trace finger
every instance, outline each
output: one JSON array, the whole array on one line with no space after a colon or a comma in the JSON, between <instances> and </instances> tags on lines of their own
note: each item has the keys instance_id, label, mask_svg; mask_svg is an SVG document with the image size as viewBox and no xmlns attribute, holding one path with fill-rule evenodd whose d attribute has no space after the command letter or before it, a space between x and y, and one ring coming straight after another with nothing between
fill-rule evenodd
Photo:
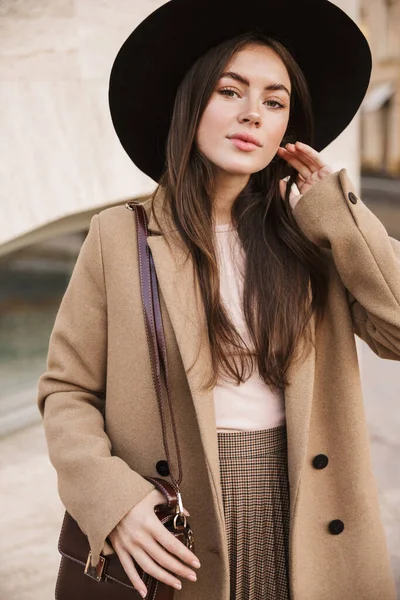
<instances>
[{"instance_id":1,"label":"finger","mask_svg":"<svg viewBox=\"0 0 400 600\"><path fill-rule=\"evenodd\" d=\"M279 153L281 157L285 160L291 165L306 179L310 177L312 172L306 164L297 156L290 152L284 148L281 148Z\"/></svg>"},{"instance_id":2,"label":"finger","mask_svg":"<svg viewBox=\"0 0 400 600\"><path fill-rule=\"evenodd\" d=\"M181 577L184 577L193 581L196 581L197 577L195 572L187 567L177 559L170 554L153 539L151 539L144 544L143 543L143 548L150 557L162 567Z\"/></svg>"},{"instance_id":3,"label":"finger","mask_svg":"<svg viewBox=\"0 0 400 600\"><path fill-rule=\"evenodd\" d=\"M327 166L323 160L318 152L310 146L302 142L296 140L295 148L301 153L303 157L307 162L308 165L313 163L319 168L317 169Z\"/></svg>"},{"instance_id":4,"label":"finger","mask_svg":"<svg viewBox=\"0 0 400 600\"><path fill-rule=\"evenodd\" d=\"M318 164L315 159L305 152L304 152L299 148L295 146L291 146L293 147L287 149L291 152L293 156L295 156L305 164L308 166L311 172L317 172L321 167L321 160Z\"/></svg>"},{"instance_id":5,"label":"finger","mask_svg":"<svg viewBox=\"0 0 400 600\"><path fill-rule=\"evenodd\" d=\"M194 553L189 550L185 545L163 526L157 518L157 523L155 523L151 532L156 541L160 544L171 554L175 555L184 562L196 568L200 568L200 562Z\"/></svg>"},{"instance_id":6,"label":"finger","mask_svg":"<svg viewBox=\"0 0 400 600\"><path fill-rule=\"evenodd\" d=\"M179 590L183 587L180 580L175 577L156 563L142 548L136 546L131 552L132 556L137 563L143 570L147 574L162 582Z\"/></svg>"},{"instance_id":7,"label":"finger","mask_svg":"<svg viewBox=\"0 0 400 600\"><path fill-rule=\"evenodd\" d=\"M126 551L121 549L117 551L118 557L126 573L135 589L140 593L143 598L147 595L147 589L139 575L137 570L135 567L131 555Z\"/></svg>"},{"instance_id":8,"label":"finger","mask_svg":"<svg viewBox=\"0 0 400 600\"><path fill-rule=\"evenodd\" d=\"M294 156L303 162L307 165L311 172L317 172L324 164L321 159L317 160L306 151L302 150L297 144L301 144L298 142L296 142L296 145L292 144L288 144L288 150Z\"/></svg>"},{"instance_id":9,"label":"finger","mask_svg":"<svg viewBox=\"0 0 400 600\"><path fill-rule=\"evenodd\" d=\"M298 172L297 179L299 183L304 183L305 181L304 177L299 173Z\"/></svg>"}]
</instances>

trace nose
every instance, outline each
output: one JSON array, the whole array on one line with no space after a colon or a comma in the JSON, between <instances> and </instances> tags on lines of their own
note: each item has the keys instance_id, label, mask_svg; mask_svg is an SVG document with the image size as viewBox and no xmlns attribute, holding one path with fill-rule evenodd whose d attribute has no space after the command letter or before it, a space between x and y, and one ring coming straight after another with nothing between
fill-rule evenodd
<instances>
[{"instance_id":1,"label":"nose","mask_svg":"<svg viewBox=\"0 0 400 600\"><path fill-rule=\"evenodd\" d=\"M261 115L258 109L254 105L250 107L248 107L243 111L239 117L239 121L242 123L252 123L256 125L256 126L260 126L261 124Z\"/></svg>"}]
</instances>

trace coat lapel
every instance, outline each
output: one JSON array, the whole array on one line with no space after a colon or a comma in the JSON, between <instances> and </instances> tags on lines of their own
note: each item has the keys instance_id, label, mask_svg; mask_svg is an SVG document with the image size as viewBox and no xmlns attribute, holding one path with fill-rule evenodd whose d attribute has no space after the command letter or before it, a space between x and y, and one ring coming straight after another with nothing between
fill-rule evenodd
<instances>
[{"instance_id":1,"label":"coat lapel","mask_svg":"<svg viewBox=\"0 0 400 600\"><path fill-rule=\"evenodd\" d=\"M211 355L207 332L206 317L193 262L176 241L177 232L160 209L163 196L159 193L155 200L144 203L148 217L148 227L149 231L148 244L153 257L160 289L174 331L191 392L206 460L212 480L212 488L217 491L217 501L219 513L223 516L222 494L220 484L219 458L213 392L204 392L201 388L211 371ZM288 463L291 499L291 520L293 519L301 472L306 459L312 404L315 364L315 351L313 346L304 361L294 362L287 373L291 385L285 389L285 404L288 442ZM152 203L165 236L163 235L155 220L151 209ZM310 325L314 337L314 317ZM172 243L170 248L167 242L166 235Z\"/></svg>"},{"instance_id":2,"label":"coat lapel","mask_svg":"<svg viewBox=\"0 0 400 600\"><path fill-rule=\"evenodd\" d=\"M157 215L166 235L162 235L152 213L151 202L144 204L148 215L148 227L149 231L148 244L153 257L160 291L164 301L178 345L191 393L206 461L209 473L211 488L217 491L216 504L223 525L223 508L219 466L218 443L215 416L213 391L203 392L202 386L211 373L211 356L208 340L205 311L201 298L200 288L195 273L194 264L190 257L186 260L187 255L178 243L174 243L175 231L169 228L162 214L157 210ZM171 247L167 243L167 234L170 241Z\"/></svg>"}]
</instances>

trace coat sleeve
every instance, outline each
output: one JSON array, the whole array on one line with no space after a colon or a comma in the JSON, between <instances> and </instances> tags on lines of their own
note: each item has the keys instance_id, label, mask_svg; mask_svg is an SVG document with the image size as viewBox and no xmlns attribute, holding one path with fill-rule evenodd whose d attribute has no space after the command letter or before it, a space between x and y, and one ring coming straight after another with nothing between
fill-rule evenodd
<instances>
[{"instance_id":1,"label":"coat sleeve","mask_svg":"<svg viewBox=\"0 0 400 600\"><path fill-rule=\"evenodd\" d=\"M107 344L107 305L103 271L99 225L99 219L96 214L92 219L88 234L83 244L68 286L60 306L50 338L46 372L40 377L38 385L38 406L43 420L50 460L57 472L59 495L65 507L87 536L93 555L92 562L96 565L101 551L110 552L106 537L127 512L154 488L152 484L130 468L126 462L111 454L111 444L105 430L104 411L106 398Z\"/></svg>"},{"instance_id":2,"label":"coat sleeve","mask_svg":"<svg viewBox=\"0 0 400 600\"><path fill-rule=\"evenodd\" d=\"M330 250L337 270L346 290L354 331L380 357L400 361L400 242L390 237L382 223L368 208L357 195L345 168L326 177L314 185L300 198L293 211L293 216L304 234L316 245Z\"/></svg>"}]
</instances>

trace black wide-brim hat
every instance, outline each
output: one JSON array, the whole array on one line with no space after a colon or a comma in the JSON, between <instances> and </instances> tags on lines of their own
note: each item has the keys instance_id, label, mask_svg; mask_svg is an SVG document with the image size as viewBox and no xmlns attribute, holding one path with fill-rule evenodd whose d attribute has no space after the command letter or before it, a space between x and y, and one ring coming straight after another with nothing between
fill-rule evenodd
<instances>
[{"instance_id":1,"label":"black wide-brim hat","mask_svg":"<svg viewBox=\"0 0 400 600\"><path fill-rule=\"evenodd\" d=\"M302 70L308 83L312 101L315 130L314 148L319 152L335 139L349 124L358 110L368 88L372 65L371 52L366 38L353 20L337 6L327 0L170 0L152 13L136 27L119 50L112 67L109 84L109 103L113 124L123 147L137 167L158 182L165 166L165 149L176 93L187 71L198 58L212 47L239 34L254 30L274 38L286 46Z\"/></svg>"}]
</instances>

